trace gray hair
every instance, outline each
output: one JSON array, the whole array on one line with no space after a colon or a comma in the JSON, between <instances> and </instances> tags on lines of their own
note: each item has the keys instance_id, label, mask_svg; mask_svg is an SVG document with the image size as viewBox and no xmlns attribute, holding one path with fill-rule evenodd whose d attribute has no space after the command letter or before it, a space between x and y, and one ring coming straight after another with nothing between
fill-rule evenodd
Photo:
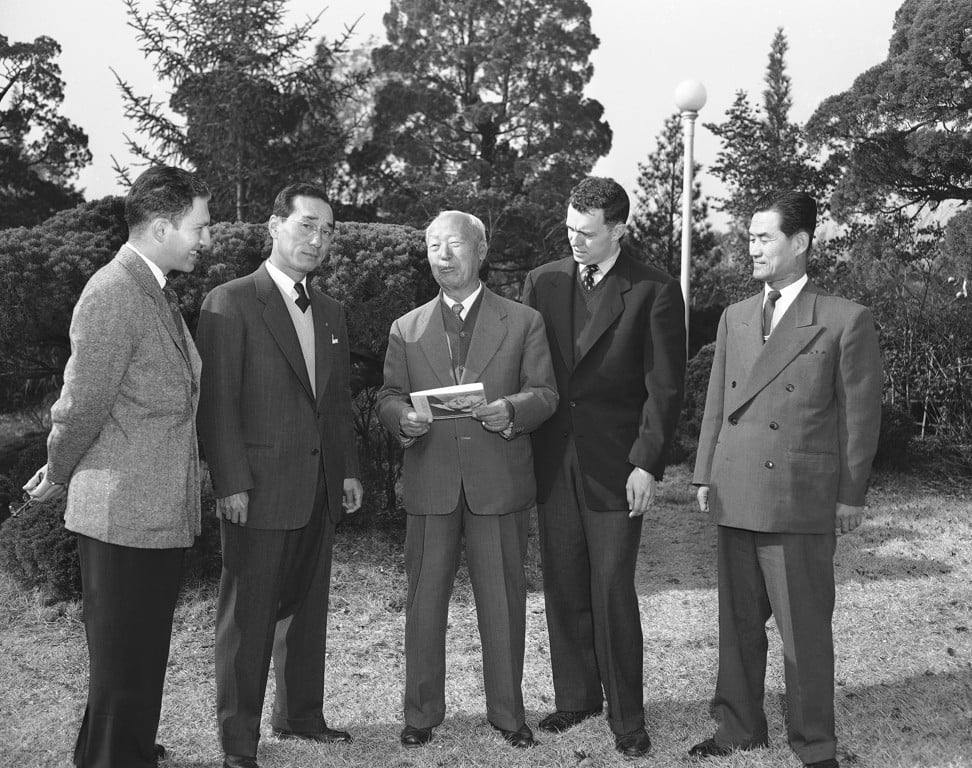
<instances>
[{"instance_id":1,"label":"gray hair","mask_svg":"<svg viewBox=\"0 0 972 768\"><path fill-rule=\"evenodd\" d=\"M463 211L455 210L446 210L440 212L429 224L426 229L426 234L433 223L444 217L451 216L457 216L463 218L468 226L477 233L482 243L487 244L486 228L481 219L474 215Z\"/></svg>"}]
</instances>

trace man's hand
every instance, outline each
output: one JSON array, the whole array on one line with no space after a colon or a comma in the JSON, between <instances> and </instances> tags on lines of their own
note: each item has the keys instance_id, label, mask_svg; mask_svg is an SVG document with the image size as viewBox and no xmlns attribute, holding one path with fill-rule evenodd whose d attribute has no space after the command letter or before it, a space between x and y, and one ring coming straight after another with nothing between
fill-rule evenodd
<instances>
[{"instance_id":1,"label":"man's hand","mask_svg":"<svg viewBox=\"0 0 972 768\"><path fill-rule=\"evenodd\" d=\"M400 430L403 435L410 438L417 438L422 436L429 431L432 421L432 417L419 415L415 410L403 410L400 419Z\"/></svg>"},{"instance_id":2,"label":"man's hand","mask_svg":"<svg viewBox=\"0 0 972 768\"><path fill-rule=\"evenodd\" d=\"M835 521L835 534L839 535L850 532L857 528L863 522L864 516L864 506L851 506L839 502L836 504Z\"/></svg>"},{"instance_id":3,"label":"man's hand","mask_svg":"<svg viewBox=\"0 0 972 768\"><path fill-rule=\"evenodd\" d=\"M700 510L706 514L709 510L709 504L708 500L709 494L709 485L699 485L697 491L697 498Z\"/></svg>"},{"instance_id":4,"label":"man's hand","mask_svg":"<svg viewBox=\"0 0 972 768\"><path fill-rule=\"evenodd\" d=\"M216 509L217 517L221 517L227 521L234 524L245 525L247 521L248 499L248 491L243 491L232 495L218 499Z\"/></svg>"},{"instance_id":5,"label":"man's hand","mask_svg":"<svg viewBox=\"0 0 972 768\"><path fill-rule=\"evenodd\" d=\"M636 466L629 475L626 484L626 495L629 508L629 518L642 516L651 504L655 496L656 484L655 478L648 471Z\"/></svg>"},{"instance_id":6,"label":"man's hand","mask_svg":"<svg viewBox=\"0 0 972 768\"><path fill-rule=\"evenodd\" d=\"M41 503L58 498L64 494L66 490L66 486L61 484L55 484L47 479L47 466L46 464L37 471L23 487L23 490L36 502Z\"/></svg>"},{"instance_id":7,"label":"man's hand","mask_svg":"<svg viewBox=\"0 0 972 768\"><path fill-rule=\"evenodd\" d=\"M490 403L477 407L471 413L472 417L480 421L485 429L491 432L501 432L509 427L511 423L510 403L504 398L500 398Z\"/></svg>"},{"instance_id":8,"label":"man's hand","mask_svg":"<svg viewBox=\"0 0 972 768\"><path fill-rule=\"evenodd\" d=\"M356 478L345 478L343 484L343 498L342 505L345 513L352 514L357 511L361 507L363 500L363 487L360 481Z\"/></svg>"}]
</instances>

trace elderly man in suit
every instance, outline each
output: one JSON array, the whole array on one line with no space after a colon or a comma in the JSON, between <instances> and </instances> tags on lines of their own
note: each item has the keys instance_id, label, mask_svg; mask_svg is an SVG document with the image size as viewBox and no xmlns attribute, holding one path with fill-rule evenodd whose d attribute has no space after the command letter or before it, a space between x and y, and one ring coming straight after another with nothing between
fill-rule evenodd
<instances>
[{"instance_id":1,"label":"elderly man in suit","mask_svg":"<svg viewBox=\"0 0 972 768\"><path fill-rule=\"evenodd\" d=\"M335 217L322 189L309 184L292 184L277 194L268 226L273 245L268 259L252 274L216 287L203 302L197 337L204 368L198 425L220 515L223 562L216 619L217 719L226 768L254 768L270 659L274 660L276 689L271 728L278 737L324 742L349 742L349 733L327 727L323 713L326 622L334 530L344 511L356 512L362 500L351 412L349 346L343 310L339 303L314 288L307 277L321 265L334 235Z\"/></svg>"},{"instance_id":2,"label":"elderly man in suit","mask_svg":"<svg viewBox=\"0 0 972 768\"><path fill-rule=\"evenodd\" d=\"M837 534L849 532L861 524L867 481L878 438L883 374L877 335L870 311L855 303L823 293L807 279L806 266L816 222L816 202L804 192L783 193L754 214L749 231L754 278L764 283L763 292L726 308L719 325L693 482L697 485L700 509L711 512L718 529L719 667L713 710L719 725L714 736L695 745L689 753L703 758L767 745L767 724L763 709L767 619L774 615L783 642L789 744L804 764L818 768L837 768L834 714L834 656L831 625L835 598L833 562Z\"/></svg>"},{"instance_id":3,"label":"elderly man in suit","mask_svg":"<svg viewBox=\"0 0 972 768\"><path fill-rule=\"evenodd\" d=\"M628 757L643 757L651 747L644 723L643 688L643 637L634 577L642 530L642 517L654 498L656 481L661 481L683 397L686 346L683 302L677 281L645 263L622 239L630 204L625 190L612 179L591 177L579 182L570 195L565 224L573 256L541 266L528 274L523 289L523 302L539 310L546 324L560 399L558 412L533 435L538 493L544 587L556 710L538 724L541 729L558 733L602 712L605 695L616 749Z\"/></svg>"},{"instance_id":4,"label":"elderly man in suit","mask_svg":"<svg viewBox=\"0 0 972 768\"><path fill-rule=\"evenodd\" d=\"M59 399L52 406L47 463L24 488L40 502L67 493L65 527L77 534L83 593L83 613L90 660L87 704L73 759L78 768L136 768L155 765L166 752L156 741L174 609L180 581L184 551L200 531L200 486L195 425L200 361L165 276L172 271L192 272L200 252L209 246L208 188L198 177L179 169L159 166L146 171L132 184L124 204L129 237L113 260L92 275L75 306L70 329L71 350Z\"/></svg>"},{"instance_id":5,"label":"elderly man in suit","mask_svg":"<svg viewBox=\"0 0 972 768\"><path fill-rule=\"evenodd\" d=\"M460 211L446 211L429 224L426 236L429 263L442 292L435 299L397 319L391 328L379 404L380 420L404 444L404 493L407 516L405 563L408 579L403 746L414 747L427 743L445 713L445 640L448 608L463 536L482 640L487 719L513 747L531 747L535 742L525 719L521 689L525 636L525 559L529 513L536 500L529 433L553 413L557 398L542 319L534 310L498 296L482 285L478 274L487 254L486 232L480 219ZM472 382L483 383L487 402L472 411L472 417L433 421L419 416L410 402L410 392Z\"/></svg>"}]
</instances>

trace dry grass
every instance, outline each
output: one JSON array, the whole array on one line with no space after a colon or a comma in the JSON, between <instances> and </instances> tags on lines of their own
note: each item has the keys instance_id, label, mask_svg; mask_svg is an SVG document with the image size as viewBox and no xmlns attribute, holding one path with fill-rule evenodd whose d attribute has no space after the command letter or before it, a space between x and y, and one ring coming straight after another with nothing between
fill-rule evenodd
<instances>
[{"instance_id":1,"label":"dry grass","mask_svg":"<svg viewBox=\"0 0 972 768\"><path fill-rule=\"evenodd\" d=\"M959 768L972 762L972 482L927 484L912 477L882 476L871 494L871 518L858 532L841 540L837 551L838 605L836 614L839 756L844 766ZM376 768L430 768L434 766L578 766L594 768L631 764L613 751L609 729L603 719L591 720L563 735L541 735L541 747L524 753L508 749L485 721L474 605L467 577L460 571L450 617L447 718L429 747L405 752L400 746L405 582L399 536L343 533L337 541L330 614L326 716L331 724L354 732L353 746L314 746L264 737L259 758L264 768L325 765ZM686 470L677 468L666 481L645 529L638 577L645 634L645 696L654 747L647 763L657 766L696 765L685 749L713 731L707 712L715 676L717 640L713 527L694 508ZM0 578L0 766L67 766L83 705L86 658L78 605L46 607ZM198 588L187 593L178 607L160 738L170 748L170 768L217 768L221 764L214 723L213 642L213 589ZM715 768L778 768L800 765L785 744L780 703L783 687L778 635L771 627L771 657L766 688L771 748L708 762ZM524 693L531 725L553 707L542 594L533 591L528 598L528 633Z\"/></svg>"}]
</instances>

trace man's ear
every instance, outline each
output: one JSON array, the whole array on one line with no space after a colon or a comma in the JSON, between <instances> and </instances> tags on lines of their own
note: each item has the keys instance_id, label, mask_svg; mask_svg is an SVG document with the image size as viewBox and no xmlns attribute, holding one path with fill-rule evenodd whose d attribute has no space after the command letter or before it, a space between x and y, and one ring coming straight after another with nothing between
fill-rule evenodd
<instances>
[{"instance_id":1,"label":"man's ear","mask_svg":"<svg viewBox=\"0 0 972 768\"><path fill-rule=\"evenodd\" d=\"M165 241L167 233L172 224L169 219L162 217L157 217L151 221L147 229L149 236L156 242L161 243Z\"/></svg>"},{"instance_id":2,"label":"man's ear","mask_svg":"<svg viewBox=\"0 0 972 768\"><path fill-rule=\"evenodd\" d=\"M268 221L267 227L272 239L276 240L280 221L279 217L275 215L271 215Z\"/></svg>"},{"instance_id":3,"label":"man's ear","mask_svg":"<svg viewBox=\"0 0 972 768\"><path fill-rule=\"evenodd\" d=\"M798 254L802 253L805 257L809 251L810 241L810 236L805 230L801 230L793 235L793 241L796 248Z\"/></svg>"},{"instance_id":4,"label":"man's ear","mask_svg":"<svg viewBox=\"0 0 972 768\"><path fill-rule=\"evenodd\" d=\"M611 236L612 240L619 241L626 231L626 223L620 222L613 226Z\"/></svg>"}]
</instances>

